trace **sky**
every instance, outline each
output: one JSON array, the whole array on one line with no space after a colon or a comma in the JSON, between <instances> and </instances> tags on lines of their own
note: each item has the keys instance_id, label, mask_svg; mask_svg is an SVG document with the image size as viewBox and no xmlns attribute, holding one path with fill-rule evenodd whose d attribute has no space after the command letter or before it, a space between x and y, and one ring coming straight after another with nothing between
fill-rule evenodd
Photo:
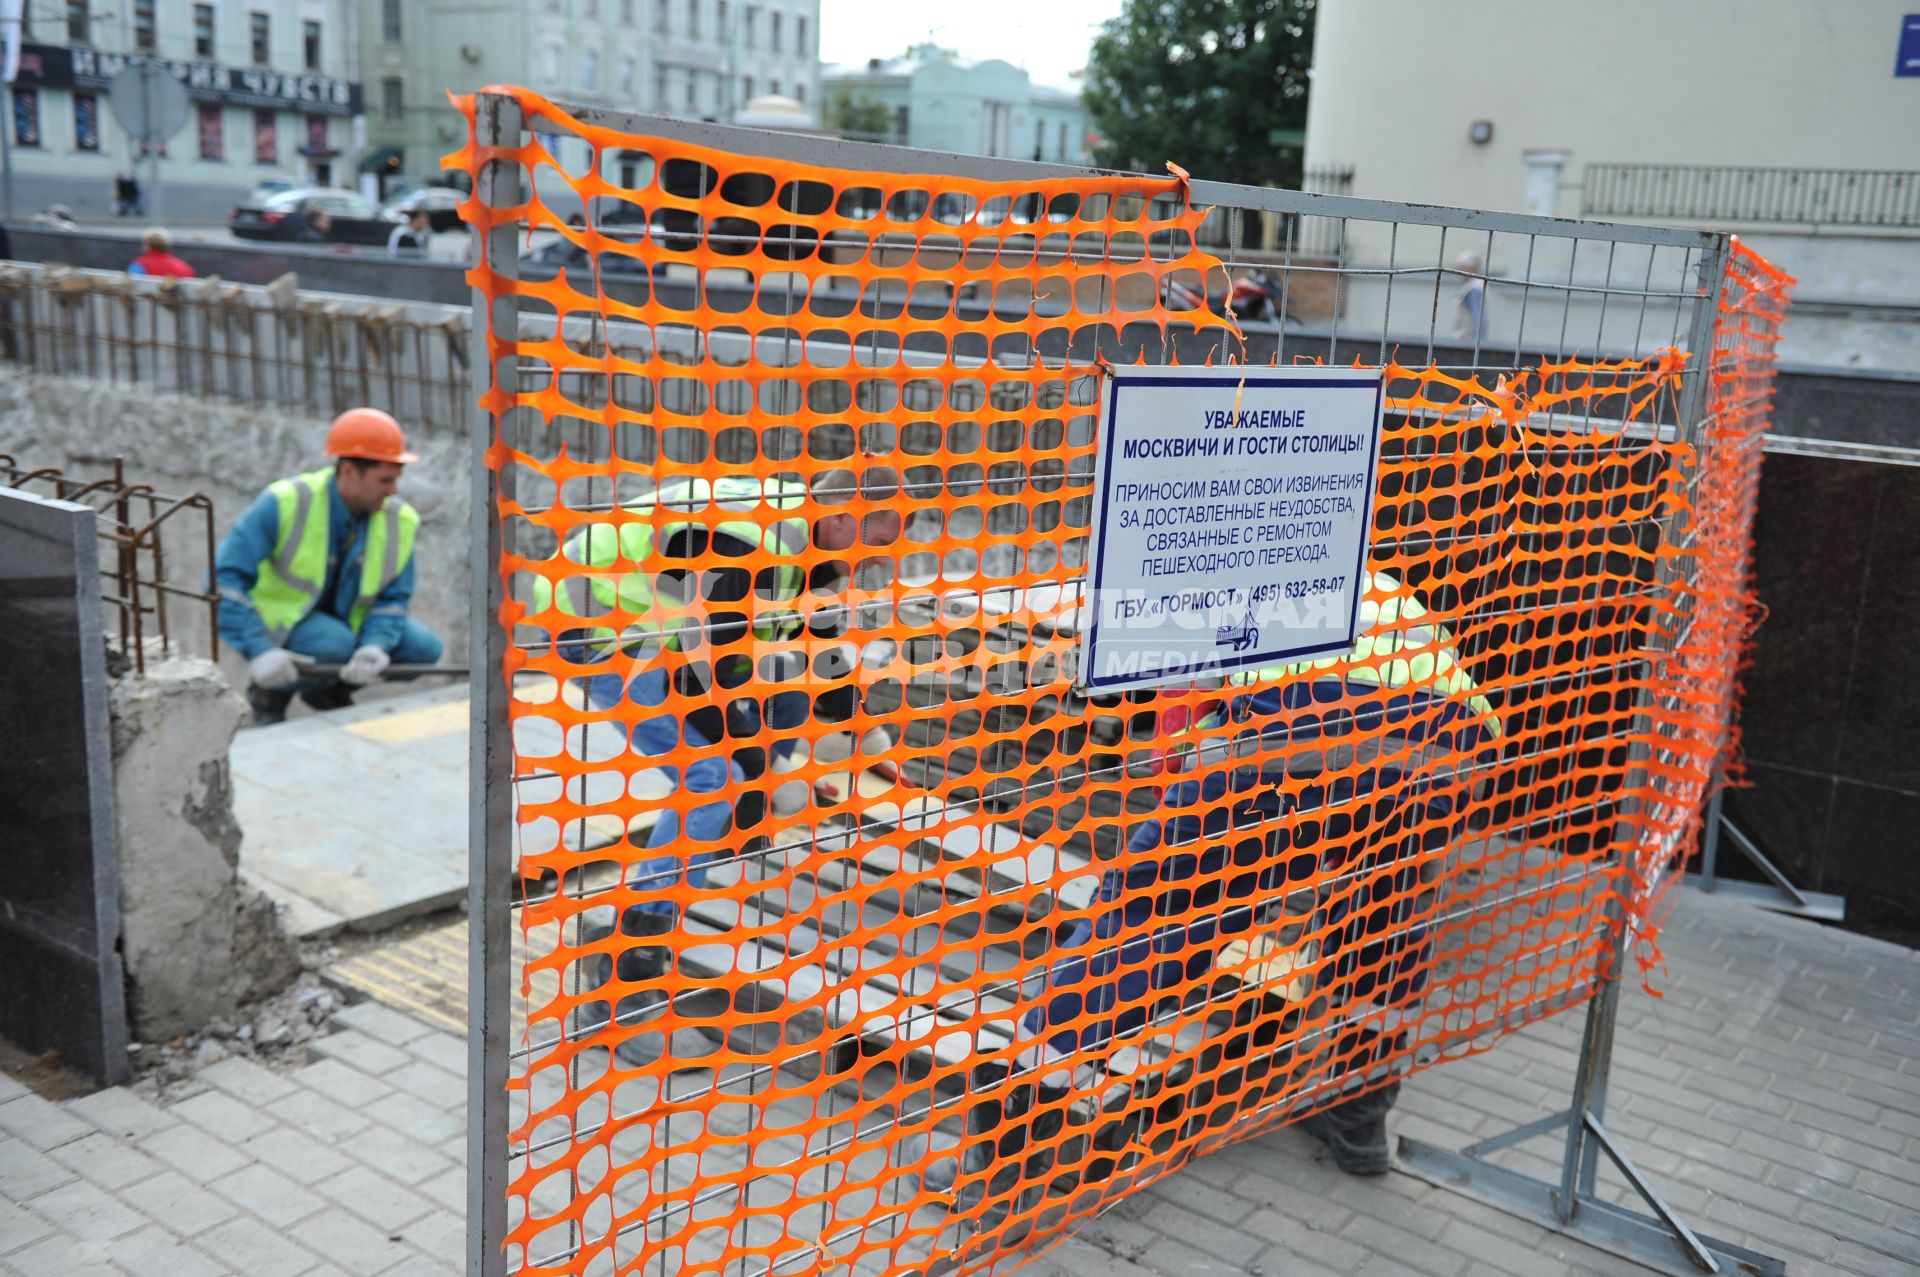
<instances>
[{"instance_id":1,"label":"sky","mask_svg":"<svg viewBox=\"0 0 1920 1277\"><path fill-rule=\"evenodd\" d=\"M1079 84L1070 74L1083 68L1098 25L1119 13L1122 0L959 0L937 5L905 0L821 0L821 56L827 63L863 63L870 58L899 56L912 44L930 40L972 59L1000 58L1026 68L1036 82L1066 88Z\"/></svg>"}]
</instances>

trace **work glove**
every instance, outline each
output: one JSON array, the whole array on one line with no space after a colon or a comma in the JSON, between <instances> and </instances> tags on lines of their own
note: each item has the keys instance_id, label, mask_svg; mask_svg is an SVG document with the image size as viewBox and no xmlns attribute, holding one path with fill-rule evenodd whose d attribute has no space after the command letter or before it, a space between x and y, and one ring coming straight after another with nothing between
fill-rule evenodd
<instances>
[{"instance_id":1,"label":"work glove","mask_svg":"<svg viewBox=\"0 0 1920 1277\"><path fill-rule=\"evenodd\" d=\"M251 680L254 685L268 689L282 688L297 682L301 676L298 658L295 653L281 647L272 647L258 654L249 661L248 667Z\"/></svg>"},{"instance_id":2,"label":"work glove","mask_svg":"<svg viewBox=\"0 0 1920 1277\"><path fill-rule=\"evenodd\" d=\"M349 661L342 667L339 678L344 682L356 686L363 686L377 680L390 664L390 655L379 646L367 645L356 649Z\"/></svg>"}]
</instances>

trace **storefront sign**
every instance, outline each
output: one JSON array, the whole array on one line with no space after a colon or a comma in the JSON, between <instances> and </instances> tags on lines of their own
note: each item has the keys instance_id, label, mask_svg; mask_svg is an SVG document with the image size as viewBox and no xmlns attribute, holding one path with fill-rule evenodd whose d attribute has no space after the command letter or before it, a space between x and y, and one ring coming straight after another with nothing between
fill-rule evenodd
<instances>
[{"instance_id":1,"label":"storefront sign","mask_svg":"<svg viewBox=\"0 0 1920 1277\"><path fill-rule=\"evenodd\" d=\"M184 85L190 99L198 102L319 115L350 115L362 112L362 86L342 79L308 73L286 73L259 67L236 68L210 62L138 58L134 55L103 52L88 46L56 46L29 44L23 47L18 83L49 87L104 91L118 72L137 59L157 62Z\"/></svg>"},{"instance_id":2,"label":"storefront sign","mask_svg":"<svg viewBox=\"0 0 1920 1277\"><path fill-rule=\"evenodd\" d=\"M1316 367L1118 368L1110 370L1100 422L1090 574L1092 622L1085 631L1081 684L1090 691L1117 691L1305 660L1348 651L1356 637L1380 442L1383 376L1379 370Z\"/></svg>"}]
</instances>

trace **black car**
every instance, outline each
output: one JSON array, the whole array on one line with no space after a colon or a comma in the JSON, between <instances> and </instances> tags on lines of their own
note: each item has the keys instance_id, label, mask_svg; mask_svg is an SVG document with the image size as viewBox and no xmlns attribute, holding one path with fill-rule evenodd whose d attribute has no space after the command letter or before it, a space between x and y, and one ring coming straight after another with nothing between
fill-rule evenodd
<instances>
[{"instance_id":1,"label":"black car","mask_svg":"<svg viewBox=\"0 0 1920 1277\"><path fill-rule=\"evenodd\" d=\"M228 223L233 234L238 238L385 245L394 228L405 220L383 210L355 191L321 188L295 188L235 207ZM310 234L309 211L323 208L330 218L325 234Z\"/></svg>"},{"instance_id":2,"label":"black car","mask_svg":"<svg viewBox=\"0 0 1920 1277\"><path fill-rule=\"evenodd\" d=\"M427 187L411 189L389 199L383 206L383 211L400 221L405 221L409 212L415 208L425 208L429 216L429 229L437 234L459 229L463 224L457 207L466 197L461 191L447 187Z\"/></svg>"}]
</instances>

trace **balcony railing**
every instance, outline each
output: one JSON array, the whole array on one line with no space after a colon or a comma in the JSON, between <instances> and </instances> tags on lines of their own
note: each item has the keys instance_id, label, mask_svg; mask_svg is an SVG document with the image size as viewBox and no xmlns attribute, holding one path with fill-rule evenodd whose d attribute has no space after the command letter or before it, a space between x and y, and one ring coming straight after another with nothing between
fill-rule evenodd
<instances>
[{"instance_id":1,"label":"balcony railing","mask_svg":"<svg viewBox=\"0 0 1920 1277\"><path fill-rule=\"evenodd\" d=\"M1885 228L1920 228L1920 171L1778 168L1597 162L1586 167L1581 187L1580 216L1707 222L1719 224L1781 224Z\"/></svg>"}]
</instances>

